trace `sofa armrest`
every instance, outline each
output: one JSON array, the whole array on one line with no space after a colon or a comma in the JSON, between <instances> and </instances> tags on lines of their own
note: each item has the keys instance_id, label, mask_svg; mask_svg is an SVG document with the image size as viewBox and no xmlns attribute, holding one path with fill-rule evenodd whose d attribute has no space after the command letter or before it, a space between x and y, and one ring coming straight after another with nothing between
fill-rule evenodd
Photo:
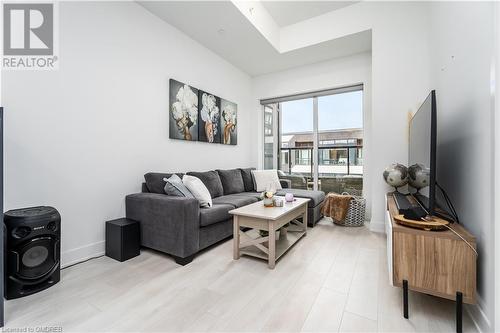
<instances>
[{"instance_id":1,"label":"sofa armrest","mask_svg":"<svg viewBox=\"0 0 500 333\"><path fill-rule=\"evenodd\" d=\"M126 196L126 217L140 222L141 236L141 245L179 257L184 258L196 253L199 249L199 201L193 198L177 197L153 193L138 193Z\"/></svg>"},{"instance_id":2,"label":"sofa armrest","mask_svg":"<svg viewBox=\"0 0 500 333\"><path fill-rule=\"evenodd\" d=\"M283 189L287 189L291 188L291 180L287 179L279 179L281 186Z\"/></svg>"}]
</instances>

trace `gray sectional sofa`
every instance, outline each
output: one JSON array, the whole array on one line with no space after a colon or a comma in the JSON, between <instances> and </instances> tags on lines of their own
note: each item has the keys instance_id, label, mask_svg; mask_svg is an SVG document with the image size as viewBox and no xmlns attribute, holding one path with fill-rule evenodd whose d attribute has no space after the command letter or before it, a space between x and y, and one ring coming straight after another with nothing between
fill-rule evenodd
<instances>
[{"instance_id":1,"label":"gray sectional sofa","mask_svg":"<svg viewBox=\"0 0 500 333\"><path fill-rule=\"evenodd\" d=\"M186 174L199 177L208 189L212 197L213 206L209 208L200 208L199 203L196 199L166 195L164 191L165 183L162 179L170 177L171 173L147 173L142 188L142 193L131 194L126 197L126 217L140 222L141 234L141 245L172 255L177 263L184 265L192 261L196 253L220 241L232 236L232 217L228 212L233 209L256 202L260 199L260 193L256 193L250 167L245 169L220 170L203 172L190 172ZM288 188L291 182L287 180L280 180L283 189L278 191L277 195L283 195L289 191L297 197L310 198L308 209L308 222L311 227L322 217L320 210L325 194L320 191L312 191ZM184 174L177 173L180 177Z\"/></svg>"}]
</instances>

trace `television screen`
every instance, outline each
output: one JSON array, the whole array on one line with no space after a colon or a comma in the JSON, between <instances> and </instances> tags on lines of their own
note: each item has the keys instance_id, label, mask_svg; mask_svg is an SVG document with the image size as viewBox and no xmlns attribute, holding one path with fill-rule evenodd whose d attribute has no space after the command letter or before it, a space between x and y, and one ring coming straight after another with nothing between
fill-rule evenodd
<instances>
[{"instance_id":1,"label":"television screen","mask_svg":"<svg viewBox=\"0 0 500 333\"><path fill-rule=\"evenodd\" d=\"M414 196L429 215L433 215L435 207L436 163L436 98L434 89L429 95L413 117L410 123L409 148L408 187L410 193Z\"/></svg>"}]
</instances>

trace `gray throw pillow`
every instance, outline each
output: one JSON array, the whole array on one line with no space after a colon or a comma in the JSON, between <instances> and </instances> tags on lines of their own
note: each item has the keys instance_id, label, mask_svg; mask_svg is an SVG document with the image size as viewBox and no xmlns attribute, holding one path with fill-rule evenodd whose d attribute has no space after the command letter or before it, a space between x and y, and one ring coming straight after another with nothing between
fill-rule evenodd
<instances>
[{"instance_id":1,"label":"gray throw pillow","mask_svg":"<svg viewBox=\"0 0 500 333\"><path fill-rule=\"evenodd\" d=\"M193 194L189 191L189 190L183 183L181 178L175 174L173 174L170 178L166 178L162 179L164 180L166 184L164 188L164 190L167 195L176 196L186 197L190 198L194 198Z\"/></svg>"}]
</instances>

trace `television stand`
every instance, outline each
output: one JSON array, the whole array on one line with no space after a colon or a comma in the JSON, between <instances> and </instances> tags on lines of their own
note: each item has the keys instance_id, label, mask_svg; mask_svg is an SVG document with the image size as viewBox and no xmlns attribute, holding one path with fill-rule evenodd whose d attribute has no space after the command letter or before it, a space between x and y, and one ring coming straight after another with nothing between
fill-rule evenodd
<instances>
[{"instance_id":1,"label":"television stand","mask_svg":"<svg viewBox=\"0 0 500 333\"><path fill-rule=\"evenodd\" d=\"M403 288L403 313L405 318L409 318L408 295L408 290L419 292L456 301L456 326L457 332L462 332L462 303L476 304L476 264L477 258L476 254L463 239L465 239L475 250L476 246L476 238L459 224L450 224L449 227L453 230L429 231L407 227L396 223L393 217L399 214L394 195L390 193L386 196L387 204L386 224L388 267L391 285Z\"/></svg>"}]
</instances>

